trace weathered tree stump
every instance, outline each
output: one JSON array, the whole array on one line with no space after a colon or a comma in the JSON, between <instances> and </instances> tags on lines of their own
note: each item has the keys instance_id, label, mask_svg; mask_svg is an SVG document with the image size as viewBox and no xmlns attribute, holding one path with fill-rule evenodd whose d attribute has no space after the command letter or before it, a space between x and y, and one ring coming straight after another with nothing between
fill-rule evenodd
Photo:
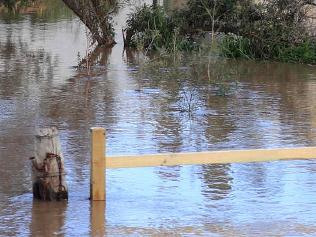
<instances>
[{"instance_id":1,"label":"weathered tree stump","mask_svg":"<svg viewBox=\"0 0 316 237\"><path fill-rule=\"evenodd\" d=\"M65 178L64 160L62 155L60 143L58 135L58 130L55 128L44 128L36 130L35 143L35 157L31 157L32 165L33 196L33 197L38 199L45 200L57 200L68 199L68 190Z\"/></svg>"}]
</instances>

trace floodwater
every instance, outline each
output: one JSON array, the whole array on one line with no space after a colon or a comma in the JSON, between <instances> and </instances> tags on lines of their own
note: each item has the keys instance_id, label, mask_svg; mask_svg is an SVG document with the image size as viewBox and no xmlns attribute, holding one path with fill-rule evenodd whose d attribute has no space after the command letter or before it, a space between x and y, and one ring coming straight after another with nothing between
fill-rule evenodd
<instances>
[{"instance_id":1,"label":"floodwater","mask_svg":"<svg viewBox=\"0 0 316 237\"><path fill-rule=\"evenodd\" d=\"M83 57L86 51L86 39L84 26L57 1L49 1L50 11L41 10L13 18L3 14L0 17L0 236L269 236L316 236L316 161L310 160L256 163L252 164L204 165L107 170L107 203L97 202L92 205L89 200L89 128L95 126L105 127L107 131L107 153L112 155L258 148L316 146L316 68L308 65L226 60L209 56L203 52L190 55L147 60L144 55L123 51L121 35L116 36L118 43L112 50L104 50L97 59L99 63L88 76L85 70L78 72L74 67L78 62L78 56ZM68 202L40 202L32 200L29 156L33 156L33 140L35 127L58 126L66 165L70 197ZM127 10L121 9L116 21L123 22ZM114 27L120 32L121 22Z\"/></svg>"}]
</instances>

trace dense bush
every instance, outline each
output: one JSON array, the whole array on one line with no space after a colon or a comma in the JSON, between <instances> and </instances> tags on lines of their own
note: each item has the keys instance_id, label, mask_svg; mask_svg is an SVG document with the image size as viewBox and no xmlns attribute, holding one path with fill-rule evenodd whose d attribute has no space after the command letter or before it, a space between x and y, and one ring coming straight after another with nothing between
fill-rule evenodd
<instances>
[{"instance_id":1,"label":"dense bush","mask_svg":"<svg viewBox=\"0 0 316 237\"><path fill-rule=\"evenodd\" d=\"M275 58L278 60L288 62L294 62L305 63L316 64L316 42L306 41L305 42L295 45L281 49L279 49L278 53Z\"/></svg>"},{"instance_id":2,"label":"dense bush","mask_svg":"<svg viewBox=\"0 0 316 237\"><path fill-rule=\"evenodd\" d=\"M153 48L160 47L166 44L166 40L172 38L173 30L175 27L171 19L165 14L164 10L160 7L155 7L149 6L145 4L141 7L136 9L134 13L130 14L127 20L126 39L130 46L136 47L141 44L145 48L151 47Z\"/></svg>"},{"instance_id":3,"label":"dense bush","mask_svg":"<svg viewBox=\"0 0 316 237\"><path fill-rule=\"evenodd\" d=\"M126 32L125 43L126 46L133 47L140 49L151 49L155 50L159 49L164 48L170 51L181 50L188 50L193 48L193 42L189 39L184 36L179 34L179 30L174 21L172 17L168 16L162 7L158 6L149 6L145 4L141 7L136 9L134 13L130 14L127 20L127 27L125 31Z\"/></svg>"},{"instance_id":4,"label":"dense bush","mask_svg":"<svg viewBox=\"0 0 316 237\"><path fill-rule=\"evenodd\" d=\"M236 33L241 23L245 18L254 17L256 9L253 7L253 0L189 0L186 7L183 9L176 11L173 16L176 20L182 31L188 33L199 31L215 31Z\"/></svg>"},{"instance_id":5,"label":"dense bush","mask_svg":"<svg viewBox=\"0 0 316 237\"><path fill-rule=\"evenodd\" d=\"M309 38L307 27L308 13L308 8L304 2L300 0L268 0L263 3L256 5L256 17L251 19L241 19L239 30L232 32L236 34L234 37L227 35L224 39L221 44L222 53L226 56L231 57L248 57L266 59L271 59L285 61L311 63L316 64L315 51L315 42Z\"/></svg>"},{"instance_id":6,"label":"dense bush","mask_svg":"<svg viewBox=\"0 0 316 237\"><path fill-rule=\"evenodd\" d=\"M260 18L253 22L249 22L242 27L238 33L244 37L250 39L252 48L255 53L255 56L259 58L274 58L278 53L279 49L283 49L295 46L304 42L308 37L306 28L307 12L301 0L270 0L260 7Z\"/></svg>"},{"instance_id":7,"label":"dense bush","mask_svg":"<svg viewBox=\"0 0 316 237\"><path fill-rule=\"evenodd\" d=\"M2 4L10 10L15 11L16 11L18 7L20 7L27 6L33 2L35 1L33 0L0 0L0 7Z\"/></svg>"},{"instance_id":8,"label":"dense bush","mask_svg":"<svg viewBox=\"0 0 316 237\"><path fill-rule=\"evenodd\" d=\"M265 0L260 2L251 0L188 0L187 6L183 9L177 11L172 14L167 15L161 7L151 7L145 5L130 16L127 23L126 38L127 45L140 48L153 49L163 48L172 49L184 49L189 50L195 48L192 39L203 34L203 32L211 32L211 43L218 39L217 35L219 32L227 34L224 38L219 40L219 49L221 54L230 57L238 57L268 59L309 63L316 63L315 56L315 50L316 40L310 38L307 28L309 8L307 4L311 1L299 0Z\"/></svg>"}]
</instances>

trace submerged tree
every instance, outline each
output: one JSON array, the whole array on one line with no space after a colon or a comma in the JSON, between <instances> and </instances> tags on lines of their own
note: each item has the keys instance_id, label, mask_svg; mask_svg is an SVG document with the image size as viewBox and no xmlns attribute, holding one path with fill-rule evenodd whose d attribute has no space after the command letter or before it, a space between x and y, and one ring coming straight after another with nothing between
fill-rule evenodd
<instances>
[{"instance_id":1,"label":"submerged tree","mask_svg":"<svg viewBox=\"0 0 316 237\"><path fill-rule=\"evenodd\" d=\"M86 26L89 30L91 34L91 38L94 39L92 43L96 43L99 45L110 47L115 44L114 35L114 31L112 23L112 13L116 12L117 6L117 0L62 0L80 19ZM0 0L0 5L2 4L6 7L13 12L17 12L21 6L25 6L36 1L33 0Z\"/></svg>"},{"instance_id":2,"label":"submerged tree","mask_svg":"<svg viewBox=\"0 0 316 237\"><path fill-rule=\"evenodd\" d=\"M112 13L116 10L117 6L117 0L62 0L80 19L87 27L90 30L93 41L98 43L98 45L107 46L112 46L115 44L114 35L114 31L112 23Z\"/></svg>"}]
</instances>

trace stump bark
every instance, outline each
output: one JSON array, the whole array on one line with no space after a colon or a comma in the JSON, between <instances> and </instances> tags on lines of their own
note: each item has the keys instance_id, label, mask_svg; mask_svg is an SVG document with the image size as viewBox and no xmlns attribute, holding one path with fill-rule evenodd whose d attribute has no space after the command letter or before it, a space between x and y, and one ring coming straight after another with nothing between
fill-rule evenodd
<instances>
[{"instance_id":1,"label":"stump bark","mask_svg":"<svg viewBox=\"0 0 316 237\"><path fill-rule=\"evenodd\" d=\"M51 201L54 200L59 200L68 199L68 190L65 178L64 158L61 151L61 147L57 128L43 128L36 131L35 142L35 157L31 157L32 165L33 196L33 197L38 199Z\"/></svg>"}]
</instances>

